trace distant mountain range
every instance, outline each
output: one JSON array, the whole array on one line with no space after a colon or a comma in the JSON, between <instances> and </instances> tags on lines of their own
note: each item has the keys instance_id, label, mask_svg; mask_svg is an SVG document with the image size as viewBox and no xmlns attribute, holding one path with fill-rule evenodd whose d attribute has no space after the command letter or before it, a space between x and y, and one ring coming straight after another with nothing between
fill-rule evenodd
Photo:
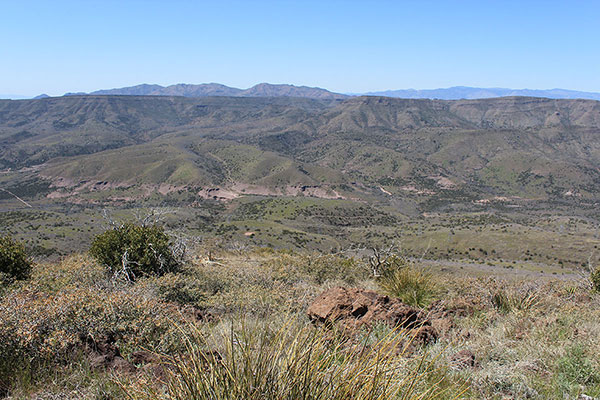
<instances>
[{"instance_id":1,"label":"distant mountain range","mask_svg":"<svg viewBox=\"0 0 600 400\"><path fill-rule=\"evenodd\" d=\"M88 94L95 95L129 95L162 96L203 97L216 96L247 97L295 97L321 99L344 99L349 96L331 92L321 88L283 84L277 84L261 83L247 89L242 89L230 87L216 83L209 83L207 84L177 84L164 87L159 85L142 84L136 86L97 91L89 93L68 93L64 96Z\"/></svg>"},{"instance_id":2,"label":"distant mountain range","mask_svg":"<svg viewBox=\"0 0 600 400\"><path fill-rule=\"evenodd\" d=\"M128 87L100 90L88 93L84 92L66 93L65 96L82 95L122 95L155 96L207 97L216 96L239 97L292 97L331 100L342 100L350 97L363 95L413 99L433 99L448 100L479 99L516 96L561 99L588 99L600 101L600 93L558 89L538 90L530 89L482 88L462 86L425 90L409 89L378 91L363 93L350 93L344 94L332 92L322 88L284 84L277 84L261 83L247 89L236 88L217 83L193 84L183 84L165 86L150 84L144 84ZM25 96L15 95L0 95L0 98L25 99ZM33 99L45 98L49 95L42 94Z\"/></svg>"},{"instance_id":3,"label":"distant mountain range","mask_svg":"<svg viewBox=\"0 0 600 400\"><path fill-rule=\"evenodd\" d=\"M527 89L491 88L483 88L460 86L455 87L425 90L406 89L404 90L393 90L364 93L368 95L400 98L453 100L466 99L478 99L515 96L537 97L559 99L585 99L600 100L600 93L576 91L563 89L535 90Z\"/></svg>"},{"instance_id":4,"label":"distant mountain range","mask_svg":"<svg viewBox=\"0 0 600 400\"><path fill-rule=\"evenodd\" d=\"M206 84L180 84L165 86L144 84L130 87L96 91L88 94L99 95L146 95L196 97L219 96L246 97L299 97L321 99L343 99L353 95L364 95L419 99L439 99L446 100L477 99L514 96L536 97L560 99L585 99L600 100L600 93L576 91L561 89L538 90L524 89L492 88L483 88L460 86L427 90L406 89L354 94L343 94L331 92L325 89L313 87L263 83L254 86L248 89L235 88L216 83ZM87 93L68 93L65 95L79 95Z\"/></svg>"}]
</instances>

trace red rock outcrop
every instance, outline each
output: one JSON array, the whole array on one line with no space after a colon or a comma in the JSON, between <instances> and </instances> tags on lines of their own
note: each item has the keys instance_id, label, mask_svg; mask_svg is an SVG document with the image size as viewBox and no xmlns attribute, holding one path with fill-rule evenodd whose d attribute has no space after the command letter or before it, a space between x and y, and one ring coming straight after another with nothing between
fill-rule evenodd
<instances>
[{"instance_id":1,"label":"red rock outcrop","mask_svg":"<svg viewBox=\"0 0 600 400\"><path fill-rule=\"evenodd\" d=\"M310 306L306 312L313 323L337 324L344 329L353 331L370 325L376 322L383 322L394 328L399 327L414 330L415 338L417 342L427 343L436 339L437 335L426 315L419 309L403 303L398 299L379 294L373 291L355 288L334 287L321 294Z\"/></svg>"}]
</instances>

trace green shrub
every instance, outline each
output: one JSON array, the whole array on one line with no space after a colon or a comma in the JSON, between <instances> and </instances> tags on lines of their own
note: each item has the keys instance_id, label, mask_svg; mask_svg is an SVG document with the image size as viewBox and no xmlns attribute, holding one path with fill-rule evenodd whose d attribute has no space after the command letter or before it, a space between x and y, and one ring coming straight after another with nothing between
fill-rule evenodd
<instances>
[{"instance_id":1,"label":"green shrub","mask_svg":"<svg viewBox=\"0 0 600 400\"><path fill-rule=\"evenodd\" d=\"M600 268L596 268L591 272L590 277L590 279L593 290L600 292Z\"/></svg>"},{"instance_id":2,"label":"green shrub","mask_svg":"<svg viewBox=\"0 0 600 400\"><path fill-rule=\"evenodd\" d=\"M10 283L16 280L22 280L26 279L31 275L32 265L28 257L22 244L12 240L9 236L4 237L0 237L0 283Z\"/></svg>"},{"instance_id":3,"label":"green shrub","mask_svg":"<svg viewBox=\"0 0 600 400\"><path fill-rule=\"evenodd\" d=\"M120 227L106 231L95 238L88 252L102 264L108 267L113 274L123 276L128 280L132 281L141 276L158 276L171 272L175 272L180 266L180 257L174 254L171 240L160 225L138 225L127 222Z\"/></svg>"}]
</instances>

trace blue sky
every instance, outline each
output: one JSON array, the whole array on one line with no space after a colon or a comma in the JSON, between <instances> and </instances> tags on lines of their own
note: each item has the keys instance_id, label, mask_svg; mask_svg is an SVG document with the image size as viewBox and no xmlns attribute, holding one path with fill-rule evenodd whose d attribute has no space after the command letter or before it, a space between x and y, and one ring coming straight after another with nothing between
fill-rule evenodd
<instances>
[{"instance_id":1,"label":"blue sky","mask_svg":"<svg viewBox=\"0 0 600 400\"><path fill-rule=\"evenodd\" d=\"M455 85L543 89L558 88L600 92L600 1L426 1L225 1L122 1L104 0L50 1L0 0L0 93L30 96L45 93L52 95L149 83L161 84L217 82L243 88L262 82L317 86L340 92L361 92L390 89L447 87Z\"/></svg>"}]
</instances>

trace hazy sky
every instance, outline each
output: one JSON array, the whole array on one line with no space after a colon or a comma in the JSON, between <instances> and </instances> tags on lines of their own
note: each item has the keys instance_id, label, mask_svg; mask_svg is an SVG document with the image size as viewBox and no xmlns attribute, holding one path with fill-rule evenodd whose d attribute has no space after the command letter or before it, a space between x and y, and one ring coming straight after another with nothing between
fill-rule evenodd
<instances>
[{"instance_id":1,"label":"hazy sky","mask_svg":"<svg viewBox=\"0 0 600 400\"><path fill-rule=\"evenodd\" d=\"M360 92L389 89L450 87L455 85L543 89L560 88L600 92L600 1L496 1L488 0L466 1L326 1L153 1L101 0L54 1L0 0L0 94L19 94L29 96L45 93L52 95L149 83L161 84L217 82L243 88L262 82L317 86L340 92Z\"/></svg>"}]
</instances>

